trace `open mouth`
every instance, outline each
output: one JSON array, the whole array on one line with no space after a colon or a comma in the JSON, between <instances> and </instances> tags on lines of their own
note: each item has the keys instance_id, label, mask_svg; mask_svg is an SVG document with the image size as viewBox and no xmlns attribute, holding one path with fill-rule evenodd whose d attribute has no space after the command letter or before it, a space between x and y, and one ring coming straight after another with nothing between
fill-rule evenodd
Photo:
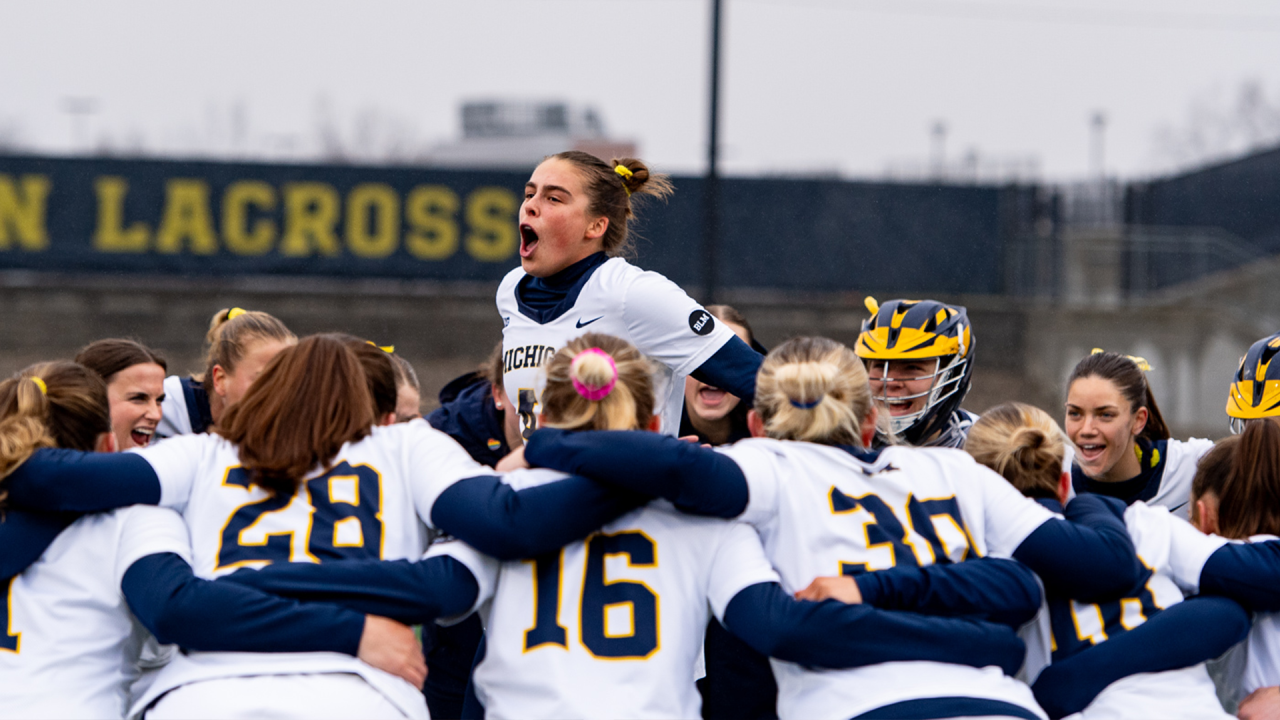
<instances>
[{"instance_id":1,"label":"open mouth","mask_svg":"<svg viewBox=\"0 0 1280 720\"><path fill-rule=\"evenodd\" d=\"M526 224L522 224L519 229L520 231L520 254L523 259L531 256L538 243L538 235L530 225Z\"/></svg>"},{"instance_id":2,"label":"open mouth","mask_svg":"<svg viewBox=\"0 0 1280 720\"><path fill-rule=\"evenodd\" d=\"M142 428L133 428L130 433L131 440L136 446L144 447L148 446L154 435L154 429Z\"/></svg>"},{"instance_id":3,"label":"open mouth","mask_svg":"<svg viewBox=\"0 0 1280 720\"><path fill-rule=\"evenodd\" d=\"M1101 444L1078 444L1078 448L1080 452L1080 458L1085 461L1091 461L1099 459L1105 451L1106 446Z\"/></svg>"},{"instance_id":4,"label":"open mouth","mask_svg":"<svg viewBox=\"0 0 1280 720\"><path fill-rule=\"evenodd\" d=\"M901 400L887 399L886 404L892 416L896 416L909 414L912 410L914 400Z\"/></svg>"},{"instance_id":5,"label":"open mouth","mask_svg":"<svg viewBox=\"0 0 1280 720\"><path fill-rule=\"evenodd\" d=\"M725 402L728 396L727 392L721 389L712 387L704 387L698 391L698 398L701 404L712 409L718 407Z\"/></svg>"}]
</instances>

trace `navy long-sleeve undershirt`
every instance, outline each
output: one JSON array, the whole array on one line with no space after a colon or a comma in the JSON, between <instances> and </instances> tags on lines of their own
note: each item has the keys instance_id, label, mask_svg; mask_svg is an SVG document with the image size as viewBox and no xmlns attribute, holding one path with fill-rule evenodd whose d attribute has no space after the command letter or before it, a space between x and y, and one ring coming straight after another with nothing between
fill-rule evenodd
<instances>
[{"instance_id":1,"label":"navy long-sleeve undershirt","mask_svg":"<svg viewBox=\"0 0 1280 720\"><path fill-rule=\"evenodd\" d=\"M913 613L882 610L866 605L850 605L833 600L813 602L795 600L776 583L760 583L745 588L731 599L724 613L724 625L754 649L766 655L812 667L829 668L849 668L896 661L926 660L979 667L998 666L1012 676L1022 664L1026 648L1010 627L973 620L933 617Z\"/></svg>"},{"instance_id":2,"label":"navy long-sleeve undershirt","mask_svg":"<svg viewBox=\"0 0 1280 720\"><path fill-rule=\"evenodd\" d=\"M136 504L157 505L161 498L161 483L149 462L139 455L130 453L94 453L58 448L39 449L5 479L9 494L8 501L15 506L53 512L99 512Z\"/></svg>"},{"instance_id":3,"label":"navy long-sleeve undershirt","mask_svg":"<svg viewBox=\"0 0 1280 720\"><path fill-rule=\"evenodd\" d=\"M776 583L760 583L740 591L730 602L725 613L725 625L756 650L782 659L816 667L845 668L892 661L931 660L976 666L999 665L1011 675L1021 665L1024 648L1011 630L989 623L883 610L866 605L848 605L835 601L811 602L794 600ZM257 571L241 571L220 579L217 584L236 583L298 599L320 600L409 622L420 623L465 612L474 603L478 589L470 570L452 558L435 557L417 562L342 561L319 564L290 563L269 566Z\"/></svg>"},{"instance_id":4,"label":"navy long-sleeve undershirt","mask_svg":"<svg viewBox=\"0 0 1280 720\"><path fill-rule=\"evenodd\" d=\"M1252 612L1280 612L1280 541L1273 540L1253 543L1229 544L1222 546L1212 554L1201 571L1199 591L1203 595L1219 595L1235 600Z\"/></svg>"},{"instance_id":5,"label":"navy long-sleeve undershirt","mask_svg":"<svg viewBox=\"0 0 1280 720\"><path fill-rule=\"evenodd\" d=\"M256 570L244 569L218 579L217 583L235 583L296 600L330 602L364 613L388 617L407 624L425 624L442 617L450 617L466 613L475 602L479 590L474 574L453 557L437 556L414 562L408 561L347 560L322 563L278 563Z\"/></svg>"},{"instance_id":6,"label":"navy long-sleeve undershirt","mask_svg":"<svg viewBox=\"0 0 1280 720\"><path fill-rule=\"evenodd\" d=\"M738 465L729 457L699 445L656 433L625 431L585 431L575 432L553 429L540 429L532 434L525 446L525 458L531 465L550 468L598 479L635 492L649 493L668 500L681 510L689 513L729 519L738 517L746 510L749 495L746 479Z\"/></svg>"},{"instance_id":7,"label":"navy long-sleeve undershirt","mask_svg":"<svg viewBox=\"0 0 1280 720\"><path fill-rule=\"evenodd\" d=\"M730 457L688 442L653 433L622 431L569 432L544 428L533 433L526 444L525 457L528 463L598 479L634 491L652 493L669 501L687 513L734 519L745 511L750 493L743 472ZM1095 496L1079 496L1066 511L1073 522L1052 518L1036 529L1014 550L1013 557L1036 571L1046 585L1069 596L1083 599L1112 596L1133 586L1142 569L1124 524L1122 506L1111 506L1108 499Z\"/></svg>"},{"instance_id":8,"label":"navy long-sleeve undershirt","mask_svg":"<svg viewBox=\"0 0 1280 720\"><path fill-rule=\"evenodd\" d=\"M337 652L357 657L365 616L351 610L321 603L304 604L241 585L209 581L195 577L188 563L174 553L158 553L141 558L132 564L122 577L121 588L133 615L163 643L175 643L188 650L259 652Z\"/></svg>"},{"instance_id":9,"label":"navy long-sleeve undershirt","mask_svg":"<svg viewBox=\"0 0 1280 720\"><path fill-rule=\"evenodd\" d=\"M1248 636L1251 617L1240 605L1226 598L1201 596L1178 603L1160 612L1136 628L1112 637L1069 658L1054 663L1043 670L1032 686L1036 699L1051 718L1060 718L1083 710L1111 683L1138 673L1156 672L1186 668L1217 657Z\"/></svg>"},{"instance_id":10,"label":"navy long-sleeve undershirt","mask_svg":"<svg viewBox=\"0 0 1280 720\"><path fill-rule=\"evenodd\" d=\"M979 558L956 564L937 564L923 567L905 566L860 574L855 577L864 604L887 610L903 610L932 615L964 617L992 622L1017 628L1032 619L1040 608L1042 595L1033 572L1019 562L1000 558Z\"/></svg>"},{"instance_id":11,"label":"navy long-sleeve undershirt","mask_svg":"<svg viewBox=\"0 0 1280 720\"><path fill-rule=\"evenodd\" d=\"M542 485L516 490L495 476L479 476L454 483L437 498L431 510L432 523L438 528L488 555L503 560L513 560L537 556L583 538L605 524L651 501L652 496L617 488L582 477L573 476Z\"/></svg>"},{"instance_id":12,"label":"navy long-sleeve undershirt","mask_svg":"<svg viewBox=\"0 0 1280 720\"><path fill-rule=\"evenodd\" d=\"M735 335L701 365L691 373L694 378L709 385L725 390L738 397L749 406L753 404L758 373L764 357Z\"/></svg>"},{"instance_id":13,"label":"navy long-sleeve undershirt","mask_svg":"<svg viewBox=\"0 0 1280 720\"><path fill-rule=\"evenodd\" d=\"M1046 521L1021 542L1012 554L1014 558L1036 571L1044 583L1047 594L1065 596L1084 602L1113 599L1133 587L1144 572L1123 518L1124 506L1119 500L1098 495L1084 494L1075 497L1065 508L1066 520L1055 518Z\"/></svg>"},{"instance_id":14,"label":"navy long-sleeve undershirt","mask_svg":"<svg viewBox=\"0 0 1280 720\"><path fill-rule=\"evenodd\" d=\"M539 555L581 538L610 521L652 500L652 496L631 492L579 476L519 490L504 484L497 476L485 475L459 480L443 492L432 507L431 522L444 531L499 559L515 559ZM102 454L60 449L41 449L6 479L10 502L16 506L48 511L98 512L134 504L158 504L161 497L161 482L149 462L135 454Z\"/></svg>"}]
</instances>

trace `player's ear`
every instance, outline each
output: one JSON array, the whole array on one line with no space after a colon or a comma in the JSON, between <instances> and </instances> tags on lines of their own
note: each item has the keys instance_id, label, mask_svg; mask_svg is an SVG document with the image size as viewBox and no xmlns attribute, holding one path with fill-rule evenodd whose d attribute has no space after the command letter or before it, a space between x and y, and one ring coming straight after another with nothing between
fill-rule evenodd
<instances>
[{"instance_id":1,"label":"player's ear","mask_svg":"<svg viewBox=\"0 0 1280 720\"><path fill-rule=\"evenodd\" d=\"M544 415L540 412L536 417L536 424L535 429L540 428L544 426Z\"/></svg>"},{"instance_id":2,"label":"player's ear","mask_svg":"<svg viewBox=\"0 0 1280 720\"><path fill-rule=\"evenodd\" d=\"M95 452L112 453L117 452L118 447L114 433L110 432L106 432L98 435L94 445Z\"/></svg>"},{"instance_id":3,"label":"player's ear","mask_svg":"<svg viewBox=\"0 0 1280 720\"><path fill-rule=\"evenodd\" d=\"M1145 407L1140 407L1134 414L1133 430L1132 431L1134 436L1141 434L1145 427L1149 418L1149 410Z\"/></svg>"},{"instance_id":4,"label":"player's ear","mask_svg":"<svg viewBox=\"0 0 1280 720\"><path fill-rule=\"evenodd\" d=\"M879 407L874 403L872 403L866 417L863 419L860 430L860 437L863 448L870 448L876 432L879 413Z\"/></svg>"},{"instance_id":5,"label":"player's ear","mask_svg":"<svg viewBox=\"0 0 1280 720\"><path fill-rule=\"evenodd\" d=\"M1220 530L1218 519L1218 507L1216 502L1211 501L1205 496L1202 497L1196 501L1196 512L1198 521L1197 526L1201 531L1207 534L1218 534Z\"/></svg>"},{"instance_id":6,"label":"player's ear","mask_svg":"<svg viewBox=\"0 0 1280 720\"><path fill-rule=\"evenodd\" d=\"M504 411L504 404L503 402L505 395L503 390L495 386L491 386L491 393L490 391L495 408L499 411Z\"/></svg>"},{"instance_id":7,"label":"player's ear","mask_svg":"<svg viewBox=\"0 0 1280 720\"><path fill-rule=\"evenodd\" d=\"M210 371L210 376L209 380L215 393L221 397L226 397L227 374L220 364L215 364Z\"/></svg>"},{"instance_id":8,"label":"player's ear","mask_svg":"<svg viewBox=\"0 0 1280 720\"><path fill-rule=\"evenodd\" d=\"M764 422L755 409L749 410L747 418L749 431L752 437L759 438L766 436Z\"/></svg>"},{"instance_id":9,"label":"player's ear","mask_svg":"<svg viewBox=\"0 0 1280 720\"><path fill-rule=\"evenodd\" d=\"M651 417L646 429L651 432L661 432L661 416L655 415Z\"/></svg>"},{"instance_id":10,"label":"player's ear","mask_svg":"<svg viewBox=\"0 0 1280 720\"><path fill-rule=\"evenodd\" d=\"M1058 486L1058 498L1061 504L1065 506L1068 500L1071 485L1070 474L1064 471L1060 476Z\"/></svg>"},{"instance_id":11,"label":"player's ear","mask_svg":"<svg viewBox=\"0 0 1280 720\"><path fill-rule=\"evenodd\" d=\"M602 239L608 228L609 220L607 216L600 216L588 224L585 237L589 240Z\"/></svg>"},{"instance_id":12,"label":"player's ear","mask_svg":"<svg viewBox=\"0 0 1280 720\"><path fill-rule=\"evenodd\" d=\"M380 426L388 426L396 423L396 412L390 412L380 418L376 424Z\"/></svg>"}]
</instances>

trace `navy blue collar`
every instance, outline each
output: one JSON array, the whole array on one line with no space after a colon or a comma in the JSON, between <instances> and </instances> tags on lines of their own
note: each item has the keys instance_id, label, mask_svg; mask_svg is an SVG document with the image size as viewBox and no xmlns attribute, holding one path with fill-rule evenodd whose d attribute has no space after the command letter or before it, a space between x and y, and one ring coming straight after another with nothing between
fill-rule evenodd
<instances>
[{"instance_id":1,"label":"navy blue collar","mask_svg":"<svg viewBox=\"0 0 1280 720\"><path fill-rule=\"evenodd\" d=\"M521 314L540 324L554 321L573 308L581 291L596 269L610 259L604 252L598 252L573 264L553 275L543 278L527 275L519 281L515 290L516 301Z\"/></svg>"},{"instance_id":2,"label":"navy blue collar","mask_svg":"<svg viewBox=\"0 0 1280 720\"><path fill-rule=\"evenodd\" d=\"M1064 507L1057 499L1041 498L1033 498L1035 502L1055 513L1060 514L1064 514Z\"/></svg>"},{"instance_id":3,"label":"navy blue collar","mask_svg":"<svg viewBox=\"0 0 1280 720\"><path fill-rule=\"evenodd\" d=\"M869 449L847 445L837 445L835 447L848 453L864 463L873 463L877 461L881 453L885 448L885 446Z\"/></svg>"},{"instance_id":4,"label":"navy blue collar","mask_svg":"<svg viewBox=\"0 0 1280 720\"><path fill-rule=\"evenodd\" d=\"M202 383L191 378L187 377L179 379L182 388L186 407L193 434L200 434L206 432L213 424L208 394Z\"/></svg>"},{"instance_id":5,"label":"navy blue collar","mask_svg":"<svg viewBox=\"0 0 1280 720\"><path fill-rule=\"evenodd\" d=\"M1095 480L1085 475L1077 463L1072 466L1072 485L1077 494L1092 493L1116 498L1128 505L1140 500L1146 502L1157 496L1163 480L1163 471L1167 457L1167 440L1160 440L1153 443L1143 439L1137 439L1137 445L1140 450L1139 461L1141 469L1138 475L1128 480L1117 482L1104 482Z\"/></svg>"}]
</instances>

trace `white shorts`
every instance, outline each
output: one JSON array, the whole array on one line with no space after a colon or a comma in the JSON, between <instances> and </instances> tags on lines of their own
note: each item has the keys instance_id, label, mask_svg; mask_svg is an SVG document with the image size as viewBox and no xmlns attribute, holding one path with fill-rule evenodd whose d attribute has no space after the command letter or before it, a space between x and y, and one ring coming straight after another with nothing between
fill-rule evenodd
<instances>
[{"instance_id":1,"label":"white shorts","mask_svg":"<svg viewBox=\"0 0 1280 720\"><path fill-rule=\"evenodd\" d=\"M163 695L143 716L149 720L245 719L252 718L277 719L295 718L302 720L311 718L338 719L355 718L402 719L406 716L383 695L357 675L345 673L319 673L313 674L273 675L221 678L186 684Z\"/></svg>"}]
</instances>

